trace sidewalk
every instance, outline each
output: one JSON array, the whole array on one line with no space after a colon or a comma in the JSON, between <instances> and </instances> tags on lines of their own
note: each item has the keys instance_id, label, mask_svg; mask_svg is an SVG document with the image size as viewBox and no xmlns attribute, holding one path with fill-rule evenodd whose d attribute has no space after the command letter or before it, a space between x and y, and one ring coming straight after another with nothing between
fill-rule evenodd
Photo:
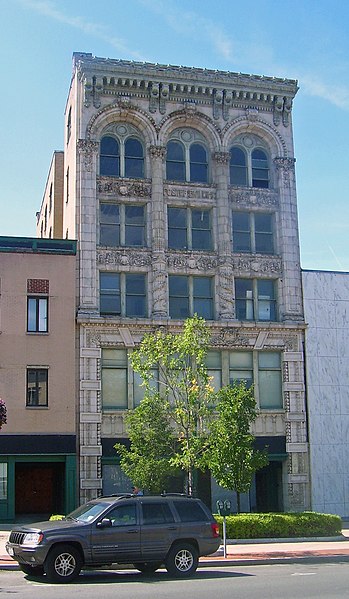
<instances>
[{"instance_id":1,"label":"sidewalk","mask_svg":"<svg viewBox=\"0 0 349 599\"><path fill-rule=\"evenodd\" d=\"M227 554L225 558L223 546L212 556L200 558L200 567L207 567L233 565L260 564L265 562L292 561L313 558L349 557L349 529L342 529L342 536L325 538L289 539L278 539L232 540L227 541ZM0 531L0 570L18 570L18 564L6 554L5 544L9 536L9 531Z\"/></svg>"}]
</instances>

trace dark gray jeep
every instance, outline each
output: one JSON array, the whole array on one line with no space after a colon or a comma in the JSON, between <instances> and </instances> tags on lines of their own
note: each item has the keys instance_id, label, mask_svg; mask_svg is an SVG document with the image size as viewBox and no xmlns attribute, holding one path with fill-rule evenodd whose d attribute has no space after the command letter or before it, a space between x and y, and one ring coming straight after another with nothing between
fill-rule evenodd
<instances>
[{"instance_id":1,"label":"dark gray jeep","mask_svg":"<svg viewBox=\"0 0 349 599\"><path fill-rule=\"evenodd\" d=\"M60 521L47 521L19 527L11 531L6 548L9 555L18 561L20 568L27 574L35 576L47 575L48 579L54 582L68 582L77 577L81 569L87 567L99 567L114 564L133 564L135 568L144 573L153 573L163 564L171 575L178 577L190 576L196 571L199 557L215 553L221 542L217 523L209 510L200 500L186 496L169 494L158 496L141 496L129 495L102 497L89 502L74 511Z\"/></svg>"}]
</instances>

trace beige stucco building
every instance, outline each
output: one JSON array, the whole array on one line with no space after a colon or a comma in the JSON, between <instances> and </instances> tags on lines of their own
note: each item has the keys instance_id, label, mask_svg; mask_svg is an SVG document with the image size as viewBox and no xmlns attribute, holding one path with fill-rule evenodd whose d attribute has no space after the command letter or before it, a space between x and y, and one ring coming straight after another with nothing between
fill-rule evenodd
<instances>
[{"instance_id":1,"label":"beige stucco building","mask_svg":"<svg viewBox=\"0 0 349 599\"><path fill-rule=\"evenodd\" d=\"M7 408L7 424L3 426L0 436L0 520L12 520L24 514L49 515L53 513L64 513L76 505L76 429L75 374L75 291L76 241L9 237L0 237L0 397L5 401Z\"/></svg>"},{"instance_id":2,"label":"beige stucco building","mask_svg":"<svg viewBox=\"0 0 349 599\"><path fill-rule=\"evenodd\" d=\"M245 510L301 510L309 508L309 472L303 358L304 324L302 303L292 121L292 103L297 90L297 81L235 73L95 58L91 54L74 53L73 74L66 107L63 173L64 188L61 236L79 240L77 294L79 414L79 485L81 502L102 492L126 491L129 483L122 476L113 445L116 439L126 441L123 413L140 402L139 381L131 369L128 358L145 333L159 326L179 332L184 319L196 312L205 318L211 330L211 348L207 363L217 386L241 379L253 382L260 414L253 428L259 447L268 446L270 465L258 473L251 493L246 499ZM211 480L199 481L203 496L213 504L222 493ZM42 224L50 194L46 194L38 221L38 236L50 236Z\"/></svg>"}]
</instances>

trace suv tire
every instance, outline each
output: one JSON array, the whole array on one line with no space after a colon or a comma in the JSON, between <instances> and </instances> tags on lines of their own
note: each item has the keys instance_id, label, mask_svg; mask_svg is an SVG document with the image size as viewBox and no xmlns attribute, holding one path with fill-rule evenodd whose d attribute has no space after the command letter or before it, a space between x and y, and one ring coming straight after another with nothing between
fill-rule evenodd
<instances>
[{"instance_id":1,"label":"suv tire","mask_svg":"<svg viewBox=\"0 0 349 599\"><path fill-rule=\"evenodd\" d=\"M198 551L192 544L178 543L171 548L168 554L165 565L169 574L179 578L182 577L188 577L194 574L198 565Z\"/></svg>"},{"instance_id":2,"label":"suv tire","mask_svg":"<svg viewBox=\"0 0 349 599\"><path fill-rule=\"evenodd\" d=\"M49 580L53 582L63 583L72 581L79 575L82 565L82 560L80 552L74 547L68 544L66 545L58 545L53 547L46 558L44 566L45 571Z\"/></svg>"}]
</instances>

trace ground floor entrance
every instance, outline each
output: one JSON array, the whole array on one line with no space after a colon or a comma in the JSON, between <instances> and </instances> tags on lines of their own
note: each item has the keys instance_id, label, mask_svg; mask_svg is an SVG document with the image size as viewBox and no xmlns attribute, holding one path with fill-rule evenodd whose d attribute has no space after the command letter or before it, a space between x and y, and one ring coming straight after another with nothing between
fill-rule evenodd
<instances>
[{"instance_id":1,"label":"ground floor entrance","mask_svg":"<svg viewBox=\"0 0 349 599\"><path fill-rule=\"evenodd\" d=\"M44 516L54 514L63 514L65 509L64 500L64 475L65 467L64 463L52 463L48 462L34 463L20 463L15 464L15 512L17 517L23 514L41 514Z\"/></svg>"}]
</instances>

